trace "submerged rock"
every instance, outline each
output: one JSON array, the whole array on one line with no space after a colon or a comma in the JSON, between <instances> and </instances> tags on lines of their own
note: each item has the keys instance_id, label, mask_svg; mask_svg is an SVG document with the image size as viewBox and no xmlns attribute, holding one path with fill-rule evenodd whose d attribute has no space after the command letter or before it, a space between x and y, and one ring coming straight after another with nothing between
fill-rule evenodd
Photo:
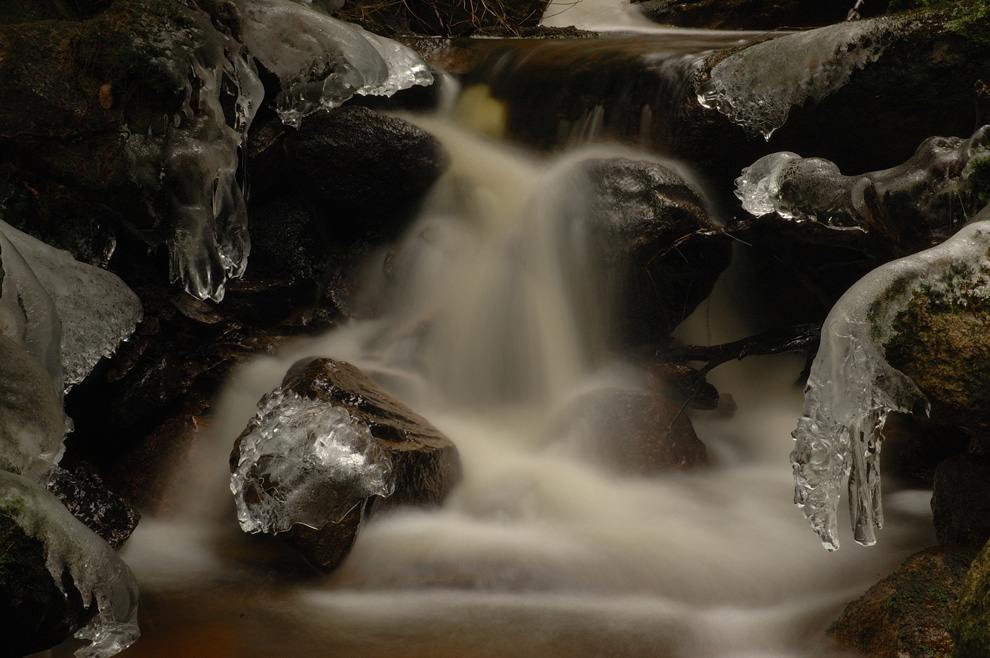
<instances>
[{"instance_id":1,"label":"submerged rock","mask_svg":"<svg viewBox=\"0 0 990 658\"><path fill-rule=\"evenodd\" d=\"M971 658L990 654L961 652L952 653L954 644L949 632L955 601L963 590L966 574L975 552L970 550L932 548L908 558L898 571L877 583L860 599L847 605L841 616L829 629L829 633L841 647L861 652L873 658L900 658L904 656L965 656Z\"/></svg>"},{"instance_id":2,"label":"submerged rock","mask_svg":"<svg viewBox=\"0 0 990 658\"><path fill-rule=\"evenodd\" d=\"M580 396L566 411L565 433L580 455L619 473L644 475L703 466L708 463L707 448L697 437L690 420L684 413L684 406L676 404L653 392L617 389L608 389Z\"/></svg>"},{"instance_id":3,"label":"submerged rock","mask_svg":"<svg viewBox=\"0 0 990 658\"><path fill-rule=\"evenodd\" d=\"M423 418L381 390L353 365L328 359L315 359L294 365L281 386L261 400L258 413L235 444L231 457L231 481L242 529L248 532L279 533L289 531L288 538L320 569L331 571L346 555L357 534L365 511L386 509L398 505L440 505L460 476L460 464L455 446ZM297 524L311 529L292 530Z\"/></svg>"}]
</instances>

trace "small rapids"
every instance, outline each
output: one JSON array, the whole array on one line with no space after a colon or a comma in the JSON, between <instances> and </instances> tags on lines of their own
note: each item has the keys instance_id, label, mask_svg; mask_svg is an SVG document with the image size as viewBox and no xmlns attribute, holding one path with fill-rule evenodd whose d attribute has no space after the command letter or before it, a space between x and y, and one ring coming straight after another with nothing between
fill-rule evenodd
<instances>
[{"instance_id":1,"label":"small rapids","mask_svg":"<svg viewBox=\"0 0 990 658\"><path fill-rule=\"evenodd\" d=\"M453 161L397 252L397 287L370 281L368 295L389 295L391 309L378 320L352 323L327 335L293 344L281 356L258 358L230 381L195 462L203 469L186 493L186 511L174 519L144 519L122 553L142 586L142 640L128 651L129 656L349 657L641 656L655 658L807 658L835 655L823 631L842 608L911 553L931 543L927 492L900 491L888 494L888 521L882 548L851 547L833 555L825 552L792 503L791 430L803 403L796 380L804 361L792 356L760 357L723 365L711 373L711 383L734 398L738 410L731 417L695 412L692 419L713 460L711 468L645 477L616 474L587 459L583 444L560 428L560 417L579 394L606 386L636 388L642 376L637 365L606 350L605 290L586 259L580 223L582 157L630 151L595 149L549 161L473 136L439 118L422 124L442 140ZM324 355L354 363L427 418L459 446L465 478L441 509L396 511L367 521L345 564L330 576L315 577L270 540L240 534L227 487L229 449L264 395L299 357ZM746 335L745 263L724 273L713 294L679 331L690 342L716 344Z\"/></svg>"}]
</instances>

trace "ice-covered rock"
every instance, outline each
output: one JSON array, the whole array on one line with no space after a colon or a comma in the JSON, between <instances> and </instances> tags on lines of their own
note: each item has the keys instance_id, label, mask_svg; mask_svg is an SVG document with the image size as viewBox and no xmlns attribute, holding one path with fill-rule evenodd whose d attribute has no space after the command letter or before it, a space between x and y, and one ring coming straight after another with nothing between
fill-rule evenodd
<instances>
[{"instance_id":1,"label":"ice-covered rock","mask_svg":"<svg viewBox=\"0 0 990 658\"><path fill-rule=\"evenodd\" d=\"M844 176L833 162L819 158L803 158L792 152L778 152L764 156L745 169L736 180L736 194L746 211L757 217L773 213L797 223L816 222L831 229L862 231L886 242L893 253L901 255L928 245L932 235L967 221L986 203L990 195L983 172L990 159L990 128L989 124L978 129L969 138L949 137L931 137L922 142L909 160L889 169L850 176Z\"/></svg>"},{"instance_id":2,"label":"ice-covered rock","mask_svg":"<svg viewBox=\"0 0 990 658\"><path fill-rule=\"evenodd\" d=\"M24 344L35 358L45 365L57 386L66 390L82 381L102 358L112 355L119 344L132 333L143 312L139 298L115 275L100 268L76 261L68 252L54 248L0 221L0 261L6 274L0 299L0 331Z\"/></svg>"},{"instance_id":3,"label":"ice-covered rock","mask_svg":"<svg viewBox=\"0 0 990 658\"><path fill-rule=\"evenodd\" d=\"M352 417L346 409L325 404L280 388L265 396L259 405L259 409L239 443L239 458L231 478L231 489L234 494L241 528L246 532L278 533L287 531L296 523L316 529L339 521L369 496L390 496L395 487L390 460L376 445L367 425Z\"/></svg>"},{"instance_id":4,"label":"ice-covered rock","mask_svg":"<svg viewBox=\"0 0 990 658\"><path fill-rule=\"evenodd\" d=\"M320 357L299 362L289 370L281 386L262 399L258 413L238 439L231 454L231 488L234 493L242 529L251 532L284 533L285 540L299 549L313 565L326 571L334 569L349 552L366 513L401 505L433 506L442 503L460 477L459 455L454 444L423 418L378 387L354 365Z\"/></svg>"},{"instance_id":5,"label":"ice-covered rock","mask_svg":"<svg viewBox=\"0 0 990 658\"><path fill-rule=\"evenodd\" d=\"M253 63L244 46L214 26L205 11L184 9L182 26L163 25L153 38L156 51L168 54L151 62L176 85L184 101L162 130L127 134L127 147L132 159L134 178L145 193L149 209L165 235L170 257L170 275L173 281L180 280L187 292L200 299L222 300L226 280L243 275L250 249L245 200L246 180L241 157L248 129L265 94Z\"/></svg>"},{"instance_id":6,"label":"ice-covered rock","mask_svg":"<svg viewBox=\"0 0 990 658\"><path fill-rule=\"evenodd\" d=\"M930 405L913 381L885 361L885 346L893 332L895 321L917 295L928 295L959 306L990 299L990 221L978 221L967 225L943 244L884 265L860 280L836 303L823 325L820 350L813 364L805 393L805 405L794 434L796 445L791 457L795 480L795 501L829 550L837 549L836 518L842 480L848 475L849 503L856 542L867 545L875 543L874 529L882 526L879 461L883 424L889 411L927 412ZM979 219L989 219L985 210Z\"/></svg>"},{"instance_id":7,"label":"ice-covered rock","mask_svg":"<svg viewBox=\"0 0 990 658\"><path fill-rule=\"evenodd\" d=\"M317 110L337 107L355 94L389 96L400 90L414 86L432 84L433 77L424 61L412 50L398 43L288 0L238 0L240 18L239 37L258 61L280 79L281 90L275 101L277 111L285 124L297 127L303 118Z\"/></svg>"},{"instance_id":8,"label":"ice-covered rock","mask_svg":"<svg viewBox=\"0 0 990 658\"><path fill-rule=\"evenodd\" d=\"M0 508L12 515L25 534L41 542L44 548L44 557L47 568L56 585L65 593L63 575L67 573L82 599L82 605L87 608L96 603L96 613L91 622L75 633L78 639L88 640L88 644L75 652L79 658L109 658L129 646L140 636L137 621L138 587L129 569L108 544L72 516L57 498L26 478L0 470Z\"/></svg>"},{"instance_id":9,"label":"ice-covered rock","mask_svg":"<svg viewBox=\"0 0 990 658\"><path fill-rule=\"evenodd\" d=\"M698 100L704 107L714 108L753 135L761 134L767 139L784 124L792 107L802 105L809 100L817 103L847 83L853 72L878 59L889 41L902 30L900 21L890 19L875 19L841 23L809 31L790 34L758 43L728 56L713 67L709 79L698 88Z\"/></svg>"}]
</instances>

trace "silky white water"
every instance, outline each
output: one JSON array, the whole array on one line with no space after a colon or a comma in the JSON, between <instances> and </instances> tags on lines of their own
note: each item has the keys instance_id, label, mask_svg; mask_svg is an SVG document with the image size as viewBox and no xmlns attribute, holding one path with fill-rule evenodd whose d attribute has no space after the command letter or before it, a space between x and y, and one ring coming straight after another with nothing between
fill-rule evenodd
<instances>
[{"instance_id":1,"label":"silky white water","mask_svg":"<svg viewBox=\"0 0 990 658\"><path fill-rule=\"evenodd\" d=\"M699 412L693 422L714 463L707 469L634 478L604 470L585 457L582 444L564 430L569 401L582 392L609 386L637 387L640 367L604 349L608 304L596 273L588 270L580 223L582 154L555 160L537 158L433 120L423 124L442 139L453 163L399 250L395 281L371 283L367 294L392 299L386 315L291 345L278 357L261 357L236 373L222 395L217 416L200 441L195 462L202 472L184 482L187 506L180 518L143 520L122 553L140 583L142 637L128 656L358 657L639 656L682 658L805 658L833 655L824 630L846 604L895 568L904 556L933 543L926 492L887 490L890 509L880 548L850 547L827 554L792 503L791 430L801 410L801 390L794 384L804 360L795 356L758 357L719 366L709 379L739 407L731 418ZM262 395L276 386L296 358L326 355L358 364L457 443L465 479L441 509L404 511L366 521L348 560L331 576L315 576L269 542L239 533L227 485L227 456ZM693 343L718 343L747 336L744 265L725 272L712 297L678 331Z\"/></svg>"}]
</instances>

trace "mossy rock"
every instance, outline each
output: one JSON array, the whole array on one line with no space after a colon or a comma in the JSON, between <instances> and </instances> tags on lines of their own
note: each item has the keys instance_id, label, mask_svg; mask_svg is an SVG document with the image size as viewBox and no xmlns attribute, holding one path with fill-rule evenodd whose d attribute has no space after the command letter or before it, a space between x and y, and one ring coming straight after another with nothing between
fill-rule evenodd
<instances>
[{"instance_id":1,"label":"mossy rock","mask_svg":"<svg viewBox=\"0 0 990 658\"><path fill-rule=\"evenodd\" d=\"M6 629L0 648L0 658L16 658L57 645L86 623L95 612L84 608L80 597L67 574L63 574L63 595L45 566L45 551L42 542L26 534L17 521L17 510L10 506L0 506L0 616Z\"/></svg>"},{"instance_id":2,"label":"mossy rock","mask_svg":"<svg viewBox=\"0 0 990 658\"><path fill-rule=\"evenodd\" d=\"M983 431L990 429L990 343L986 340L990 327L990 301L968 290L974 276L966 265L962 265L945 274L942 284L946 287L937 291L926 289L918 291L894 320L891 337L884 346L886 359L891 366L906 373L932 403L932 419L944 425L961 426Z\"/></svg>"},{"instance_id":3,"label":"mossy rock","mask_svg":"<svg viewBox=\"0 0 990 658\"><path fill-rule=\"evenodd\" d=\"M954 644L948 630L954 602L960 591L969 565L976 551L932 548L909 557L896 572L873 586L863 597L847 606L829 632L841 647L857 650L873 658L901 658L905 656L916 658L940 658L950 655ZM965 658L973 658L976 654L967 654Z\"/></svg>"},{"instance_id":4,"label":"mossy rock","mask_svg":"<svg viewBox=\"0 0 990 658\"><path fill-rule=\"evenodd\" d=\"M973 562L965 578L950 626L950 632L955 644L954 658L990 658L990 544L987 544Z\"/></svg>"}]
</instances>

